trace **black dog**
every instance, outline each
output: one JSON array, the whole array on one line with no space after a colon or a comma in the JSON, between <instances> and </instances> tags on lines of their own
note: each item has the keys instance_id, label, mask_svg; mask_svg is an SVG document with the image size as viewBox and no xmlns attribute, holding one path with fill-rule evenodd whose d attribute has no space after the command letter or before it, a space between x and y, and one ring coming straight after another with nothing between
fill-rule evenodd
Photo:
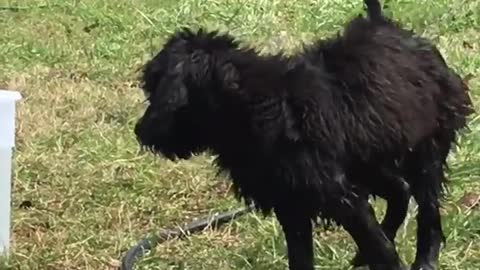
<instances>
[{"instance_id":1,"label":"black dog","mask_svg":"<svg viewBox=\"0 0 480 270\"><path fill-rule=\"evenodd\" d=\"M366 0L369 18L358 17L349 22L342 36L320 42L294 57L260 56L252 49L242 48L232 37L212 32L182 30L169 39L161 52L145 65L142 85L150 104L134 130L142 145L171 159L188 158L194 153L210 150L217 154L219 169L230 172L237 196L253 203L266 214L274 211L284 231L287 243L290 270L313 270L312 220L319 216L336 221L350 233L359 248L359 253L353 262L357 265L366 264L372 269L404 269L394 246L395 234L405 218L411 194L419 204L417 254L412 270L435 269L441 244L444 239L440 221L439 206L445 180L444 171L446 158L459 130L466 125L466 117L472 112L468 89L459 76L447 66L438 50L426 40L404 30L383 16L378 0ZM387 199L388 209L382 224L378 224L367 198L370 193Z\"/></svg>"}]
</instances>

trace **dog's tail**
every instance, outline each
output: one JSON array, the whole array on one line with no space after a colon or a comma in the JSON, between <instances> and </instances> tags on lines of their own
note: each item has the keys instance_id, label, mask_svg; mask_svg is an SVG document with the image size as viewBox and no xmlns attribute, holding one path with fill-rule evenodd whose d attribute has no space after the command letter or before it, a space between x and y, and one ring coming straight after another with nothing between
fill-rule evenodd
<instances>
[{"instance_id":1,"label":"dog's tail","mask_svg":"<svg viewBox=\"0 0 480 270\"><path fill-rule=\"evenodd\" d=\"M384 19L382 8L379 0L364 0L364 4L366 5L367 9L368 17L373 21L383 21Z\"/></svg>"}]
</instances>

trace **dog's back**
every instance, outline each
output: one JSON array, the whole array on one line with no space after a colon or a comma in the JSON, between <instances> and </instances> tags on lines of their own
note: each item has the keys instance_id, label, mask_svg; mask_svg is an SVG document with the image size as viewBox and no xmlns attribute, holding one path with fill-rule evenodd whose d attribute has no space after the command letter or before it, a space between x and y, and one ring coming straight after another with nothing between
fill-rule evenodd
<instances>
[{"instance_id":1,"label":"dog's back","mask_svg":"<svg viewBox=\"0 0 480 270\"><path fill-rule=\"evenodd\" d=\"M377 145L382 149L393 147L397 144L412 146L439 129L457 130L465 126L467 115L471 113L468 88L454 71L447 66L443 58L435 46L425 39L416 36L411 32L403 29L396 24L376 12L373 18L356 17L346 27L343 35L335 39L320 41L313 49L305 54L316 66L321 66L338 81L340 91L344 92L345 102L352 104L346 107L355 118L350 122L359 123L355 125L345 123L351 132L350 143L361 145Z\"/></svg>"}]
</instances>

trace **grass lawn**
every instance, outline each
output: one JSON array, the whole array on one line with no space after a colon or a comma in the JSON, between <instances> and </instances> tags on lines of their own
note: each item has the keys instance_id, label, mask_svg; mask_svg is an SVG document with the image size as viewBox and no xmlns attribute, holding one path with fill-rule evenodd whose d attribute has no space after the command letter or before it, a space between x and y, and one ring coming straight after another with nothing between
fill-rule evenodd
<instances>
[{"instance_id":1,"label":"grass lawn","mask_svg":"<svg viewBox=\"0 0 480 270\"><path fill-rule=\"evenodd\" d=\"M316 38L335 34L348 19L362 11L362 0L49 0L0 0L0 88L18 89L24 97L18 112L18 131L13 190L13 239L11 256L0 263L0 269L69 269L116 269L121 255L141 238L157 229L220 210L232 209L241 205L231 197L228 180L216 176L208 156L198 156L191 160L174 163L140 152L133 133L133 124L143 111L142 95L137 86L138 68L158 50L167 36L181 26L204 26L210 29L226 30L266 52L272 52L282 49L292 51ZM274 218L250 214L217 231L209 230L185 240L167 242L140 261L137 269L232 269L278 270L286 268L285 243L279 226ZM480 111L480 0L389 0L387 13L436 43L447 60L462 76L471 75L470 84L476 109ZM448 242L441 255L441 269L480 269L480 209L467 209L459 202L466 192L480 193L480 118L476 115L470 119L470 130L463 135L455 152L450 155L450 192L443 209L444 227ZM341 229L326 230L317 228L315 239L317 269L347 269L355 248L349 236ZM397 239L400 253L406 261L411 262L415 253L415 207L413 203L409 216ZM382 213L383 201L377 201L377 209Z\"/></svg>"}]
</instances>

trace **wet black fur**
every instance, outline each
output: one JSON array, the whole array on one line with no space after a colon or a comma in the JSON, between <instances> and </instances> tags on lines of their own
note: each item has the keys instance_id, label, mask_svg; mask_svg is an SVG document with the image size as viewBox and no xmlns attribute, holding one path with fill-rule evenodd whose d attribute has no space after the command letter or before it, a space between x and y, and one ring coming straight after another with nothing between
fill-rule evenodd
<instances>
[{"instance_id":1,"label":"wet black fur","mask_svg":"<svg viewBox=\"0 0 480 270\"><path fill-rule=\"evenodd\" d=\"M395 233L405 217L410 195L419 203L418 251L413 269L434 269L443 235L438 210L443 185L445 181L444 172L446 158L455 140L457 131L466 126L466 118L472 111L467 87L456 73L448 67L438 50L428 41L409 32L382 16L378 2L366 0L369 10L369 18L357 17L347 24L343 34L333 38L319 41L295 56L270 55L262 56L252 49L243 47L231 36L215 32L182 30L171 36L159 54L146 64L142 80L150 105L134 129L142 145L169 158L189 158L191 154L209 150L216 154L218 167L230 174L237 196L253 203L266 214L274 210L286 234L291 269L313 270L310 220L320 217L334 220L343 225L360 247L355 265L369 264L372 269L400 269L401 265L394 248ZM366 198L369 194L381 196L388 201L389 212L380 227L373 218Z\"/></svg>"}]
</instances>

